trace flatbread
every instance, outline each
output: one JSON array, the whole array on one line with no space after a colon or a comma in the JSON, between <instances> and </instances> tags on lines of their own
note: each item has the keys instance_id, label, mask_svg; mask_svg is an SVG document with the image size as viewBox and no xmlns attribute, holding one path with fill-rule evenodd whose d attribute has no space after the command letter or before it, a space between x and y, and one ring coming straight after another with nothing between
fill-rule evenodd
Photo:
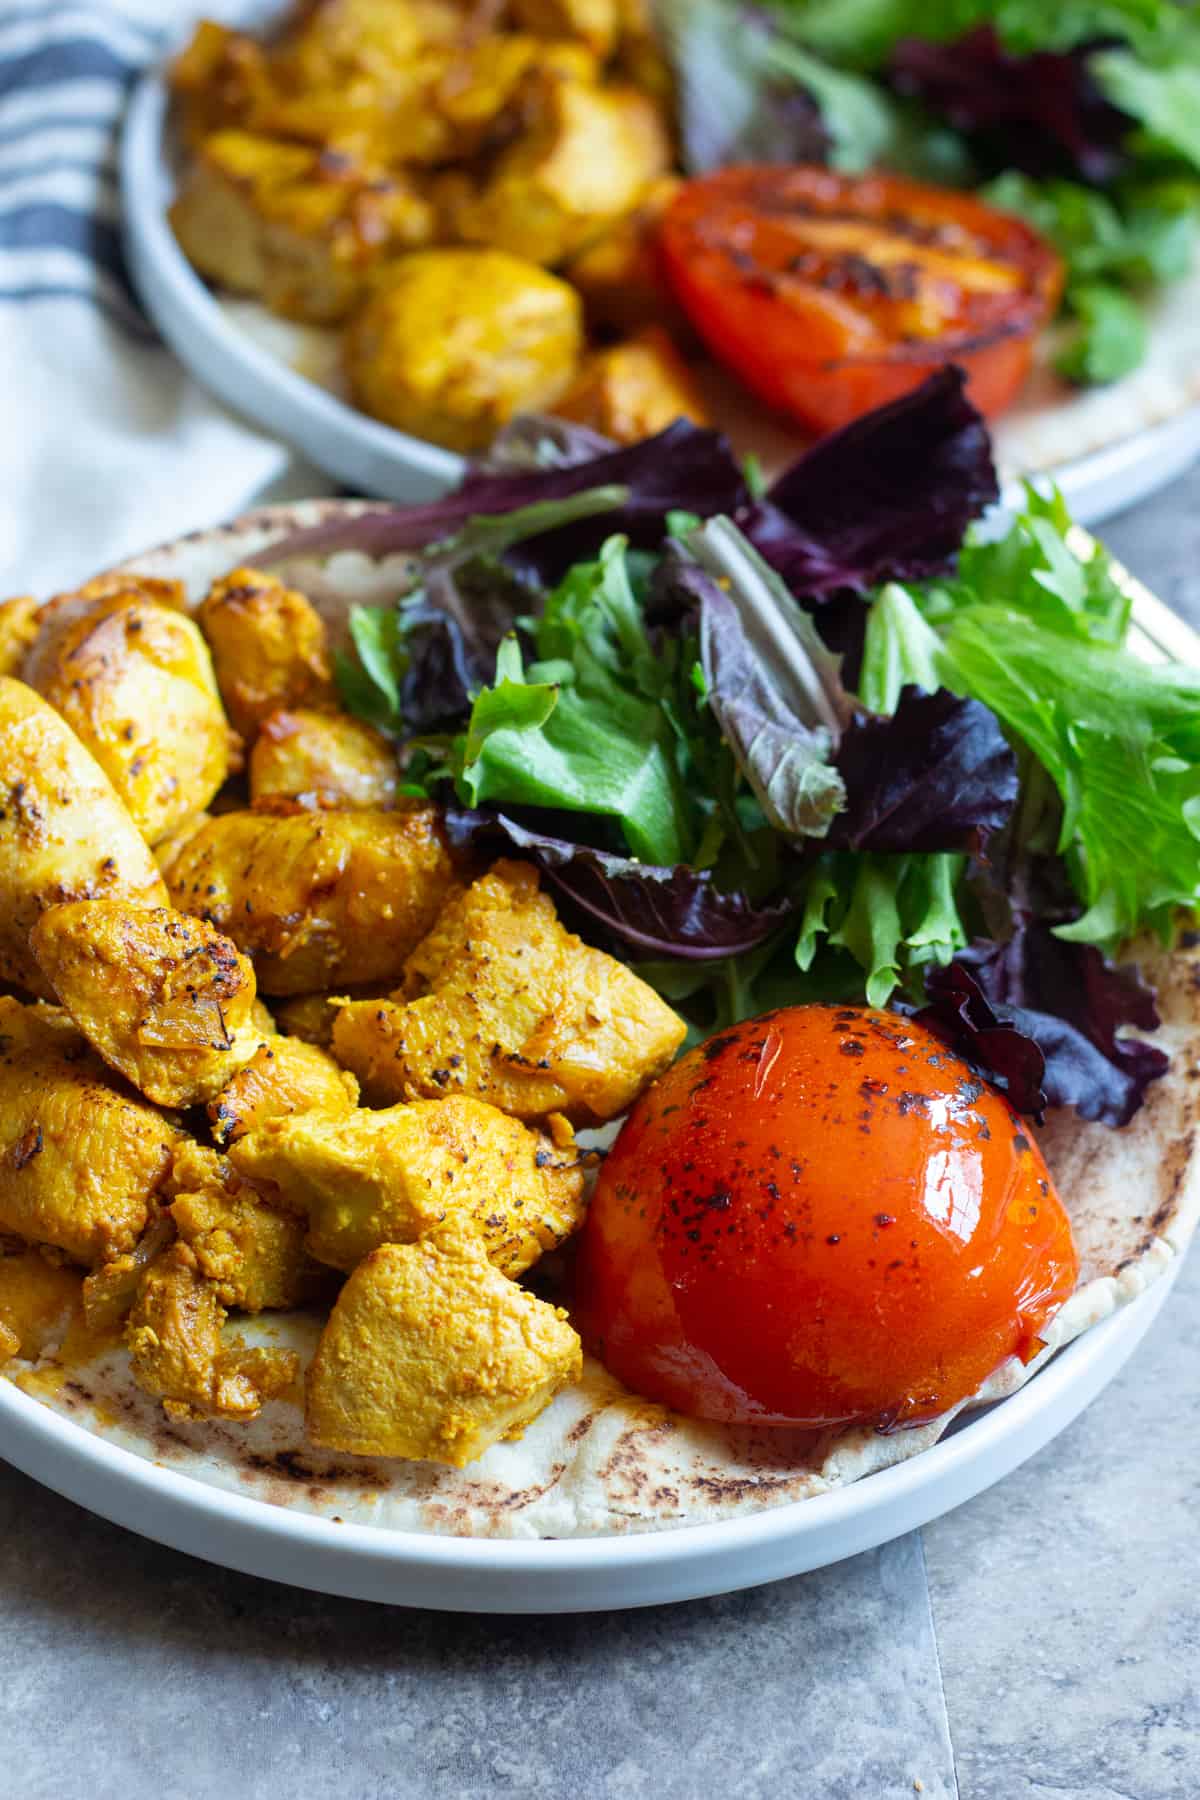
<instances>
[{"instance_id":1,"label":"flatbread","mask_svg":"<svg viewBox=\"0 0 1200 1800\"><path fill-rule=\"evenodd\" d=\"M15 1376L47 1406L108 1441L206 1484L321 1516L416 1532L509 1538L580 1537L658 1530L734 1517L830 1491L918 1453L938 1440L956 1415L887 1436L862 1428L822 1433L712 1426L689 1420L630 1394L594 1360L587 1363L582 1382L559 1396L518 1443L496 1445L466 1471L319 1452L306 1444L299 1394L271 1404L248 1426L222 1422L174 1424L133 1383L124 1351L112 1351L82 1366ZM1054 1113L1040 1130L1042 1148L1069 1214L1081 1258L1079 1286L1047 1330L1045 1352L1029 1367L1010 1360L966 1404L979 1406L1016 1392L1056 1351L1144 1292L1183 1253L1200 1215L1200 949L1166 955L1151 949L1140 959L1159 989L1162 1025L1152 1037L1171 1055L1170 1073L1149 1088L1147 1103L1123 1131L1084 1122L1071 1112ZM183 580L195 604L215 576L253 557L276 536L361 507L365 503L320 501L266 510L139 557L131 568ZM351 602L381 603L396 593L397 567L342 554L322 568L289 566L287 574L318 596L335 626ZM294 1313L237 1322L250 1342L296 1349L307 1362L321 1328L320 1316Z\"/></svg>"},{"instance_id":2,"label":"flatbread","mask_svg":"<svg viewBox=\"0 0 1200 1800\"><path fill-rule=\"evenodd\" d=\"M307 1445L298 1398L272 1403L248 1426L222 1422L174 1424L133 1384L124 1352L113 1352L49 1385L37 1374L31 1386L44 1403L112 1443L208 1484L325 1517L426 1533L512 1538L566 1538L648 1531L736 1517L838 1488L927 1449L946 1431L954 1412L920 1428L884 1435L862 1428L829 1433L720 1427L698 1423L635 1397L590 1359L581 1384L560 1395L518 1443L496 1445L466 1470L323 1453ZM1170 1074L1151 1087L1146 1106L1121 1132L1083 1122L1070 1112L1051 1115L1041 1133L1042 1146L1071 1220L1081 1259L1080 1285L1046 1332L1046 1351L1029 1367L1010 1360L968 1404L999 1400L1020 1388L1054 1352L1140 1295L1183 1253L1200 1213L1200 960L1194 951L1162 965L1165 1023L1153 1037L1172 1055ZM307 1361L322 1323L315 1315L269 1316L239 1323L249 1341L296 1349Z\"/></svg>"}]
</instances>

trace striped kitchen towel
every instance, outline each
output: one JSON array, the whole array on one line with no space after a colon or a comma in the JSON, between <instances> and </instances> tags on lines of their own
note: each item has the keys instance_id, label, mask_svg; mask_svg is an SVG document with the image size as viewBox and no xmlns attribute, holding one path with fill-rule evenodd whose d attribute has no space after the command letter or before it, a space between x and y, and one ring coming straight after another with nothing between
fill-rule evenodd
<instances>
[{"instance_id":1,"label":"striped kitchen towel","mask_svg":"<svg viewBox=\"0 0 1200 1800\"><path fill-rule=\"evenodd\" d=\"M157 541L232 515L272 487L296 488L299 466L285 447L236 419L191 380L161 345L130 287L121 248L117 150L123 108L134 80L184 35L197 12L227 17L237 5L161 0L0 0L0 592L52 592Z\"/></svg>"}]
</instances>

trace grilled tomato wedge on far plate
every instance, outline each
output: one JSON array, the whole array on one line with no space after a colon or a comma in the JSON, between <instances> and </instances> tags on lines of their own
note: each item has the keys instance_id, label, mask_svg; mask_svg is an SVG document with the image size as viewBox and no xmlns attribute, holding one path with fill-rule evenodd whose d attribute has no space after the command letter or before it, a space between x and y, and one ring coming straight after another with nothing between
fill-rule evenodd
<instances>
[{"instance_id":1,"label":"grilled tomato wedge on far plate","mask_svg":"<svg viewBox=\"0 0 1200 1800\"><path fill-rule=\"evenodd\" d=\"M973 402L990 417L1007 407L1029 370L1036 335L1055 313L1064 274L1055 250L1026 224L971 197L882 172L853 177L820 167L749 166L726 169L686 183L669 206L659 227L662 260L674 292L711 350L768 404L818 431L830 430L916 387L934 368L953 363L965 369Z\"/></svg>"},{"instance_id":2,"label":"grilled tomato wedge on far plate","mask_svg":"<svg viewBox=\"0 0 1200 1800\"><path fill-rule=\"evenodd\" d=\"M1076 1286L1078 1261L1068 1221L1028 1124L932 1033L915 1021L865 1007L816 1005L790 1008L739 1024L688 1054L641 1096L604 1164L581 1242L575 1314L585 1339L615 1375L636 1391L695 1417L815 1428L858 1421L884 1429L931 1420L971 1394L1011 1355L1028 1361L1039 1348L1039 1334Z\"/></svg>"}]
</instances>

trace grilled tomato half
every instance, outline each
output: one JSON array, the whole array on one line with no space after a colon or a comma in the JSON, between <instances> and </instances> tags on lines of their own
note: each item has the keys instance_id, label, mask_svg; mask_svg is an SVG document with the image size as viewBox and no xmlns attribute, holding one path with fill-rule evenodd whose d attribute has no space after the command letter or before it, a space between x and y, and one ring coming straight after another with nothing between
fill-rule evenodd
<instances>
[{"instance_id":1,"label":"grilled tomato half","mask_svg":"<svg viewBox=\"0 0 1200 1800\"><path fill-rule=\"evenodd\" d=\"M1069 1223L1030 1130L1005 1100L920 1024L865 1007L815 1005L781 1010L737 1026L688 1054L642 1096L604 1164L580 1245L575 1312L586 1341L616 1376L636 1391L701 1419L812 1427L862 1421L883 1429L926 1422L968 1396L1010 1356L1030 1359L1044 1327L1075 1287L1079 1267Z\"/></svg>"},{"instance_id":2,"label":"grilled tomato half","mask_svg":"<svg viewBox=\"0 0 1200 1800\"><path fill-rule=\"evenodd\" d=\"M710 349L768 404L823 432L913 389L936 368L953 362L965 370L971 399L988 416L1007 407L1029 371L1035 336L1057 309L1064 271L1055 250L1026 224L973 198L889 174L845 175L818 166L729 168L684 184L662 217L659 240L665 270L676 296Z\"/></svg>"}]
</instances>

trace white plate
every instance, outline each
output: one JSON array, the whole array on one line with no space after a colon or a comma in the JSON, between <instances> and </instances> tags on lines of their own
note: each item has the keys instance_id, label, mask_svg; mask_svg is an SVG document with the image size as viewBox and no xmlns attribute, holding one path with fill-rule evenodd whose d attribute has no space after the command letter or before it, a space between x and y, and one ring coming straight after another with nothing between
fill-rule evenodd
<instances>
[{"instance_id":1,"label":"white plate","mask_svg":"<svg viewBox=\"0 0 1200 1800\"><path fill-rule=\"evenodd\" d=\"M611 1610L675 1602L756 1586L844 1559L904 1534L970 1499L1041 1449L1088 1405L1129 1359L1159 1313L1183 1260L1178 1257L1147 1294L1071 1344L1024 1388L966 1423L917 1457L835 1492L719 1523L630 1536L532 1543L431 1536L335 1522L262 1503L191 1480L93 1436L0 1380L0 1444L6 1459L36 1480L117 1524L179 1550L242 1572L344 1597L443 1610L517 1614Z\"/></svg>"},{"instance_id":2,"label":"white plate","mask_svg":"<svg viewBox=\"0 0 1200 1800\"><path fill-rule=\"evenodd\" d=\"M168 95L162 78L150 73L133 90L121 146L121 185L127 258L140 298L168 344L195 377L235 410L284 439L353 490L403 502L431 498L453 484L463 472L462 458L367 417L330 391L334 361L332 335L273 319L256 305L220 302L194 272L176 242L165 214L175 186L167 142ZM995 445L1007 495L1025 474L1058 483L1081 524L1093 524L1137 502L1181 473L1200 451L1200 272L1163 293L1154 310L1150 355L1142 369L1113 388L1073 395L1041 368L1017 407L998 426ZM760 448L767 468L787 461L801 447L751 403L742 402L725 422L738 449Z\"/></svg>"},{"instance_id":3,"label":"white plate","mask_svg":"<svg viewBox=\"0 0 1200 1800\"><path fill-rule=\"evenodd\" d=\"M554 1541L553 1537L472 1538L372 1524L334 1474L314 1477L336 1490L313 1509L294 1487L281 1505L245 1493L244 1467L263 1462L240 1434L237 1455L204 1437L191 1448L156 1439L153 1406L146 1421L98 1398L96 1430L84 1429L86 1407L78 1389L47 1405L0 1379L0 1453L29 1474L104 1516L175 1547L247 1572L349 1596L457 1610L550 1612L649 1605L751 1586L838 1560L895 1537L969 1498L1030 1456L1073 1419L1128 1358L1166 1298L1180 1258L1147 1258L1145 1278L1163 1272L1148 1293L1094 1327L1036 1372L1026 1387L956 1425L943 1441L849 1486L715 1522ZM131 565L149 574L184 578L194 601L230 563L249 560L273 537L352 507L356 503L318 501L250 516L138 556ZM1145 655L1195 648L1188 628L1139 588L1133 594ZM380 600L392 584L387 565L357 567L338 577L343 604L353 575L358 598ZM1113 1290L1098 1316L1122 1298Z\"/></svg>"}]
</instances>

